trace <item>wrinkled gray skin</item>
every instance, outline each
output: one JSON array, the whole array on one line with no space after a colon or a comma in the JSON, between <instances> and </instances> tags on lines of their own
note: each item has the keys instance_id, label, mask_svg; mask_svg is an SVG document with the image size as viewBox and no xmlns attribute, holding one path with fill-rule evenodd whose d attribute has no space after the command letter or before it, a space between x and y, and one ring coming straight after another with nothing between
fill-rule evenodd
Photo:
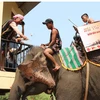
<instances>
[{"instance_id":1,"label":"wrinkled gray skin","mask_svg":"<svg viewBox=\"0 0 100 100\"><path fill-rule=\"evenodd\" d=\"M53 76L54 75L55 76L56 86L54 90L54 95L55 93L56 100L83 100L84 98L85 85L86 75L86 67L82 67L84 68L82 70L73 72L71 71L65 70L62 66L59 71L53 74L53 72L51 72ZM47 88L47 85L40 83L33 83L35 84L28 86L29 87L25 88L25 82L19 71L20 70L17 70L15 80L10 92L10 96L9 100L19 100L20 96L24 94L23 99L24 100L24 97L28 96L26 95L31 95L38 94L44 91L45 92ZM89 86L88 99L86 100L100 100L100 67L95 66L91 64L89 64L90 66L90 71ZM34 54L35 54L42 50L38 47L34 48L33 46L33 51L30 53L35 52ZM47 64L48 68L53 68L54 67L50 61L47 61ZM58 55L55 55L55 58L60 65L61 65ZM32 58L25 57L28 59L24 61L26 61ZM51 69L49 70L53 71ZM46 75L45 76L46 78Z\"/></svg>"}]
</instances>

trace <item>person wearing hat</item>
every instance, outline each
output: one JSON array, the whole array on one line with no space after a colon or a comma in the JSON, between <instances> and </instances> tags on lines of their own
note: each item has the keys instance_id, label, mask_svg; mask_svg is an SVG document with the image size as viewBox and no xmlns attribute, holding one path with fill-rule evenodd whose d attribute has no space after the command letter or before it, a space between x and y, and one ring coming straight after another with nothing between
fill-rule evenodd
<instances>
[{"instance_id":1,"label":"person wearing hat","mask_svg":"<svg viewBox=\"0 0 100 100\"><path fill-rule=\"evenodd\" d=\"M24 17L24 16L20 14L17 14L12 17L14 18L6 22L2 25L2 29L1 38L7 39L10 40L12 39L12 34L15 35L12 33L15 33L20 36L25 40L29 39L24 35L23 34L18 28L18 25L21 25L23 21Z\"/></svg>"},{"instance_id":2,"label":"person wearing hat","mask_svg":"<svg viewBox=\"0 0 100 100\"><path fill-rule=\"evenodd\" d=\"M55 28L53 24L53 20L51 19L46 19L44 23L43 21L44 26L45 24L50 31L51 29L50 42L46 44L41 44L41 46L44 50L44 53L46 57L47 57L54 63L55 67L53 70L54 71L55 71L59 70L60 66L59 65L56 61L53 56L53 54L60 52L59 51L62 47L62 43L58 29Z\"/></svg>"},{"instance_id":3,"label":"person wearing hat","mask_svg":"<svg viewBox=\"0 0 100 100\"><path fill-rule=\"evenodd\" d=\"M20 35L18 36L23 39L25 40L29 39L23 34L25 33L23 33L18 29L18 25L22 25L22 30L24 25L23 23L25 22L23 22L24 16L20 14L17 14L13 16L13 19L11 19L3 24L2 27L2 29L1 38L4 39L16 41L16 42L19 41L19 37L17 40L16 36ZM5 52L5 48L8 52L9 45L7 42L7 46L6 48L6 43L2 41L1 42L1 47L2 47L0 51L0 57L3 57L1 58L0 59L0 70L4 70L4 59L5 61L4 57L5 58L4 56Z\"/></svg>"}]
</instances>

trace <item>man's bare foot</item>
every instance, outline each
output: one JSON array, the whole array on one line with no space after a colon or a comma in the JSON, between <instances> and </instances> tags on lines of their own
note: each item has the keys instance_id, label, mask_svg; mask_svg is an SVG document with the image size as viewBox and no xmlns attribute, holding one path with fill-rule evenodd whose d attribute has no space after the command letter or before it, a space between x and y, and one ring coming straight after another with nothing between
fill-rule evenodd
<instances>
[{"instance_id":1,"label":"man's bare foot","mask_svg":"<svg viewBox=\"0 0 100 100\"><path fill-rule=\"evenodd\" d=\"M52 70L55 71L56 71L60 69L60 66L58 65Z\"/></svg>"}]
</instances>

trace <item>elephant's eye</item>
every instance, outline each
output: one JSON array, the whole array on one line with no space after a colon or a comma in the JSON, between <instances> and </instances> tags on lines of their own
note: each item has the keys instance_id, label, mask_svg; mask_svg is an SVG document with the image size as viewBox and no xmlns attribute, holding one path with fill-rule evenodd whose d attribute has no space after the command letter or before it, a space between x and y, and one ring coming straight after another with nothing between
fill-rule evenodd
<instances>
[{"instance_id":1,"label":"elephant's eye","mask_svg":"<svg viewBox=\"0 0 100 100\"><path fill-rule=\"evenodd\" d=\"M42 54L40 54L40 58L42 58Z\"/></svg>"}]
</instances>

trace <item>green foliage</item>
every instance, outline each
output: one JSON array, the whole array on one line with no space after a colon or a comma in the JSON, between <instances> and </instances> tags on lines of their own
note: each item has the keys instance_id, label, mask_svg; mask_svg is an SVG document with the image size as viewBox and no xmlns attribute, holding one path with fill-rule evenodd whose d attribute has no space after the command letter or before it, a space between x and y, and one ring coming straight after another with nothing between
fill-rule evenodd
<instances>
[{"instance_id":1,"label":"green foliage","mask_svg":"<svg viewBox=\"0 0 100 100\"><path fill-rule=\"evenodd\" d=\"M50 100L50 95L48 95L44 93L41 94L33 96L29 96L28 99L29 100Z\"/></svg>"},{"instance_id":2,"label":"green foliage","mask_svg":"<svg viewBox=\"0 0 100 100\"><path fill-rule=\"evenodd\" d=\"M10 93L8 93L4 95L0 95L0 100L8 100L9 94Z\"/></svg>"},{"instance_id":3,"label":"green foliage","mask_svg":"<svg viewBox=\"0 0 100 100\"><path fill-rule=\"evenodd\" d=\"M42 94L32 96L28 96L28 100L50 100L50 95L44 94L46 93L40 93ZM4 95L0 95L0 100L8 100L9 94L10 93L8 93Z\"/></svg>"}]
</instances>

